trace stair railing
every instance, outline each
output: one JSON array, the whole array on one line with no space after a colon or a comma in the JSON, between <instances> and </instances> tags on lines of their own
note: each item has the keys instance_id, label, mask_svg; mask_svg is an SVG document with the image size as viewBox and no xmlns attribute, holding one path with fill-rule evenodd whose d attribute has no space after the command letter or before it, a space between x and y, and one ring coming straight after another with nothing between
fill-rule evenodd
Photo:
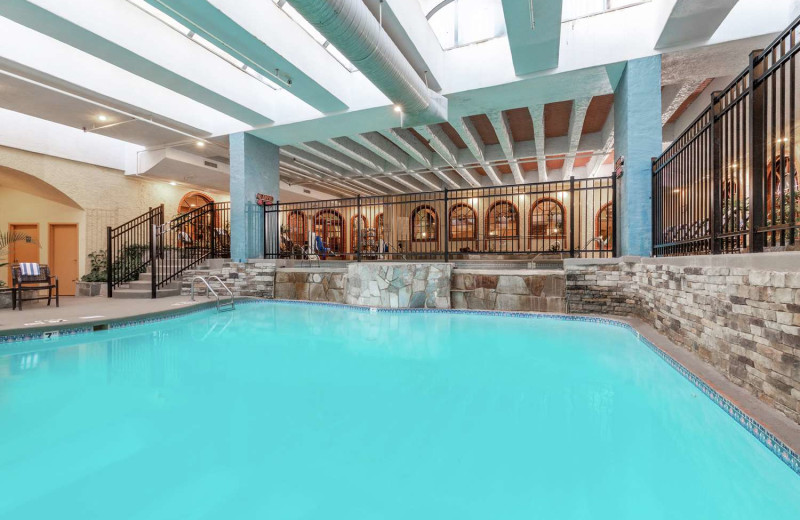
<instances>
[{"instance_id":1,"label":"stair railing","mask_svg":"<svg viewBox=\"0 0 800 520\"><path fill-rule=\"evenodd\" d=\"M107 226L107 290L109 298L113 296L113 290L123 284L137 280L140 274L145 272L152 264L151 230L155 226L163 224L164 216L164 206L163 204L137 217L114 228Z\"/></svg>"}]
</instances>

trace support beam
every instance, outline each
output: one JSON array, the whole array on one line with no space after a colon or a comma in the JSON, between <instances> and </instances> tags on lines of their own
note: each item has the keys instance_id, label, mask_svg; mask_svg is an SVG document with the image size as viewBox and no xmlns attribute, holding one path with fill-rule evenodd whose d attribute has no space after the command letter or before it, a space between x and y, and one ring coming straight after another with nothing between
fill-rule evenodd
<instances>
[{"instance_id":1,"label":"support beam","mask_svg":"<svg viewBox=\"0 0 800 520\"><path fill-rule=\"evenodd\" d=\"M279 155L279 147L246 133L237 133L230 136L230 180L231 260L241 262L253 258L261 258L265 252L277 255L278 251L274 249L276 244L265 244L265 234L263 208L256 204L255 196L259 193L273 196L277 201L280 192Z\"/></svg>"},{"instance_id":2,"label":"support beam","mask_svg":"<svg viewBox=\"0 0 800 520\"><path fill-rule=\"evenodd\" d=\"M688 80L681 84L669 85L665 86L662 90L662 125L666 124L693 93L704 83L709 80Z\"/></svg>"},{"instance_id":3,"label":"support beam","mask_svg":"<svg viewBox=\"0 0 800 520\"><path fill-rule=\"evenodd\" d=\"M614 135L615 113L614 105L612 105L603 127L600 133L602 145L601 150L602 153L594 155L587 165L587 173L588 177L597 177L601 166L614 146Z\"/></svg>"},{"instance_id":4,"label":"support beam","mask_svg":"<svg viewBox=\"0 0 800 520\"><path fill-rule=\"evenodd\" d=\"M436 183L430 179L428 174L420 173L412 173L412 177L418 180L428 187L433 190L441 190L442 186Z\"/></svg>"},{"instance_id":5,"label":"support beam","mask_svg":"<svg viewBox=\"0 0 800 520\"><path fill-rule=\"evenodd\" d=\"M536 151L537 165L540 182L548 182L545 148L544 111L544 105L538 104L528 108L532 118Z\"/></svg>"},{"instance_id":6,"label":"support beam","mask_svg":"<svg viewBox=\"0 0 800 520\"><path fill-rule=\"evenodd\" d=\"M524 184L524 180L521 168L517 162L514 150L514 145L509 123L505 112L491 112L487 114L493 126L500 145L507 159L516 183L519 184Z\"/></svg>"},{"instance_id":7,"label":"support beam","mask_svg":"<svg viewBox=\"0 0 800 520\"><path fill-rule=\"evenodd\" d=\"M568 151L565 160L563 170L564 172L563 177L564 181L572 177L575 159L575 155L577 152L587 111L592 98L587 97L577 99L573 101L568 130Z\"/></svg>"},{"instance_id":8,"label":"support beam","mask_svg":"<svg viewBox=\"0 0 800 520\"><path fill-rule=\"evenodd\" d=\"M451 188L455 189L459 189L462 187L443 171L437 168L433 168L431 172L441 179L447 185Z\"/></svg>"},{"instance_id":9,"label":"support beam","mask_svg":"<svg viewBox=\"0 0 800 520\"><path fill-rule=\"evenodd\" d=\"M628 61L616 91L614 107L615 127L615 157L625 157L624 174L618 183L617 203L619 250L622 255L649 256L652 251L652 209L651 205L652 187L652 158L661 153L661 56L657 56Z\"/></svg>"},{"instance_id":10,"label":"support beam","mask_svg":"<svg viewBox=\"0 0 800 520\"><path fill-rule=\"evenodd\" d=\"M428 125L416 129L420 134L427 138L434 149L471 187L480 187L481 183L474 175L471 171L458 164L458 149L456 146L438 125Z\"/></svg>"},{"instance_id":11,"label":"support beam","mask_svg":"<svg viewBox=\"0 0 800 520\"><path fill-rule=\"evenodd\" d=\"M381 134L391 141L414 159L427 168L433 168L432 154L409 130L400 128L394 128L382 131Z\"/></svg>"},{"instance_id":12,"label":"support beam","mask_svg":"<svg viewBox=\"0 0 800 520\"><path fill-rule=\"evenodd\" d=\"M561 33L562 5L564 0L502 0L504 14L515 73L520 76L558 67Z\"/></svg>"},{"instance_id":13,"label":"support beam","mask_svg":"<svg viewBox=\"0 0 800 520\"><path fill-rule=\"evenodd\" d=\"M370 132L353 136L352 139L382 158L399 168L404 169L408 168L408 156L399 148L378 132Z\"/></svg>"},{"instance_id":14,"label":"support beam","mask_svg":"<svg viewBox=\"0 0 800 520\"><path fill-rule=\"evenodd\" d=\"M299 143L297 147L307 151L343 169L357 174L364 175L369 172L364 166L338 151L318 142Z\"/></svg>"},{"instance_id":15,"label":"support beam","mask_svg":"<svg viewBox=\"0 0 800 520\"><path fill-rule=\"evenodd\" d=\"M327 140L325 144L345 155L346 155L373 170L382 172L385 171L385 161L378 155L374 153L367 148L346 137L338 137Z\"/></svg>"},{"instance_id":16,"label":"support beam","mask_svg":"<svg viewBox=\"0 0 800 520\"><path fill-rule=\"evenodd\" d=\"M461 117L453 126L459 134L472 154L478 161L484 169L494 185L498 186L503 184L499 173L496 168L487 163L485 157L485 145L469 117Z\"/></svg>"},{"instance_id":17,"label":"support beam","mask_svg":"<svg viewBox=\"0 0 800 520\"><path fill-rule=\"evenodd\" d=\"M664 20L661 32L655 48L659 49L708 40L717 30L739 0L671 0L672 6Z\"/></svg>"}]
</instances>

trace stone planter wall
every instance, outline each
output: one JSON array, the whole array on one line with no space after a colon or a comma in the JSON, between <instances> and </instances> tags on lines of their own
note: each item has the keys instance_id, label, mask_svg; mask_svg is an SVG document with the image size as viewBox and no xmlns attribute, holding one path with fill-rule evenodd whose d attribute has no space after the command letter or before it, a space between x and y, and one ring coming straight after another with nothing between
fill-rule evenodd
<instances>
[{"instance_id":1,"label":"stone planter wall","mask_svg":"<svg viewBox=\"0 0 800 520\"><path fill-rule=\"evenodd\" d=\"M195 276L217 276L229 287L236 297L251 297L274 298L275 273L276 269L274 262L265 261L263 262L249 262L245 263L225 262L219 267L187 271L182 280L181 294L186 295L190 294L191 288L191 279ZM204 288L199 281L194 289L197 293L204 294Z\"/></svg>"},{"instance_id":2,"label":"stone planter wall","mask_svg":"<svg viewBox=\"0 0 800 520\"><path fill-rule=\"evenodd\" d=\"M90 297L107 296L107 286L106 282L76 282L76 297Z\"/></svg>"},{"instance_id":3,"label":"stone planter wall","mask_svg":"<svg viewBox=\"0 0 800 520\"><path fill-rule=\"evenodd\" d=\"M12 308L12 295L10 291L4 291L0 293L0 309L8 309Z\"/></svg>"},{"instance_id":4,"label":"stone planter wall","mask_svg":"<svg viewBox=\"0 0 800 520\"><path fill-rule=\"evenodd\" d=\"M540 271L477 270L457 269L453 274L451 293L452 307L458 309L471 309L513 311L558 312L565 312L565 277L563 271L544 270Z\"/></svg>"},{"instance_id":5,"label":"stone planter wall","mask_svg":"<svg viewBox=\"0 0 800 520\"><path fill-rule=\"evenodd\" d=\"M280 299L303 300L341 303L345 303L345 287L346 269L339 269L333 268L329 270L288 268L277 270L275 281L275 298Z\"/></svg>"},{"instance_id":6,"label":"stone planter wall","mask_svg":"<svg viewBox=\"0 0 800 520\"><path fill-rule=\"evenodd\" d=\"M356 305L392 308L433 308L448 309L452 307L450 298L452 265L441 263L407 264L390 263L352 263L348 265L346 303Z\"/></svg>"},{"instance_id":7,"label":"stone planter wall","mask_svg":"<svg viewBox=\"0 0 800 520\"><path fill-rule=\"evenodd\" d=\"M631 257L610 261L570 260L565 263L567 282L567 299L570 312L631 315L645 319L677 344L685 347L722 372L727 378L800 423L800 253L765 253L764 254L669 258L660 259Z\"/></svg>"}]
</instances>

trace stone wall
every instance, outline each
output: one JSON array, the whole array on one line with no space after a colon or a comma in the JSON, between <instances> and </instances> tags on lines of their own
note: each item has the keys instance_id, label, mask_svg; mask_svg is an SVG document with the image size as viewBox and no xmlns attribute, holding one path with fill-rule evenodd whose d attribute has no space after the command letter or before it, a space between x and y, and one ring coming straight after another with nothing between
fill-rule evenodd
<instances>
[{"instance_id":1,"label":"stone wall","mask_svg":"<svg viewBox=\"0 0 800 520\"><path fill-rule=\"evenodd\" d=\"M346 303L350 304L392 308L438 308L449 309L451 305L450 297L452 265L443 263L408 264L392 263L352 263L348 265Z\"/></svg>"},{"instance_id":2,"label":"stone wall","mask_svg":"<svg viewBox=\"0 0 800 520\"><path fill-rule=\"evenodd\" d=\"M451 293L452 307L458 309L472 309L514 311L565 312L565 279L564 272L560 270L522 271L498 270L480 270L456 269L453 273Z\"/></svg>"},{"instance_id":3,"label":"stone wall","mask_svg":"<svg viewBox=\"0 0 800 520\"><path fill-rule=\"evenodd\" d=\"M181 290L183 295L190 294L192 276L216 276L220 278L236 297L249 297L274 298L276 267L274 262L265 261L263 262L249 262L245 263L229 262L213 262L217 265L204 269L198 269L186 272L183 278ZM199 281L195 288L196 293L205 294L205 289ZM215 283L210 283L216 290Z\"/></svg>"},{"instance_id":4,"label":"stone wall","mask_svg":"<svg viewBox=\"0 0 800 520\"><path fill-rule=\"evenodd\" d=\"M345 303L345 281L347 270L343 268L315 269L286 268L277 271L275 281L275 298L282 299L316 301Z\"/></svg>"},{"instance_id":5,"label":"stone wall","mask_svg":"<svg viewBox=\"0 0 800 520\"><path fill-rule=\"evenodd\" d=\"M618 314L640 317L652 324L675 343L690 350L722 372L727 378L800 423L800 253L762 253L764 254L669 258L625 257L613 260L568 260L566 264L568 310L575 313Z\"/></svg>"}]
</instances>

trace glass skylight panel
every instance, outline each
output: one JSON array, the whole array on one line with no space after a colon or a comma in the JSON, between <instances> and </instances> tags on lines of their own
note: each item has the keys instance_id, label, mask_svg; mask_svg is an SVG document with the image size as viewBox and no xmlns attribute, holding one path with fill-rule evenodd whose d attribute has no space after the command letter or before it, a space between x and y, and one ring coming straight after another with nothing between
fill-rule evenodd
<instances>
[{"instance_id":1,"label":"glass skylight panel","mask_svg":"<svg viewBox=\"0 0 800 520\"><path fill-rule=\"evenodd\" d=\"M152 6L144 0L126 0L130 3L136 6L166 25L189 39L195 43L228 63L274 90L279 90L280 86L272 80L258 72L219 47L191 30L160 10Z\"/></svg>"},{"instance_id":2,"label":"glass skylight panel","mask_svg":"<svg viewBox=\"0 0 800 520\"><path fill-rule=\"evenodd\" d=\"M562 15L562 21L568 21L599 14L609 11L637 5L651 1L649 0L563 0Z\"/></svg>"},{"instance_id":3,"label":"glass skylight panel","mask_svg":"<svg viewBox=\"0 0 800 520\"><path fill-rule=\"evenodd\" d=\"M418 0L428 21L442 48L446 50L499 37L506 34L506 29L501 0Z\"/></svg>"}]
</instances>

